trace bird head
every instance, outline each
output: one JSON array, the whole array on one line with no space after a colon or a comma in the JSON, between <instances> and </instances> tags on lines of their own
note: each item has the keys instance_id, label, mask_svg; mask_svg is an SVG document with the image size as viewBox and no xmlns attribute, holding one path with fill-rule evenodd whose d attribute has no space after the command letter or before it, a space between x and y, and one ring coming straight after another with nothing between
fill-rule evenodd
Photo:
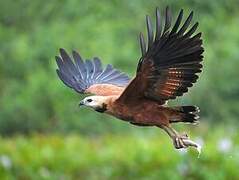
<instances>
[{"instance_id":1,"label":"bird head","mask_svg":"<svg viewBox=\"0 0 239 180\"><path fill-rule=\"evenodd\" d=\"M96 111L103 113L104 112L107 110L107 97L103 96L91 96L87 97L80 101L79 106L86 106L92 108Z\"/></svg>"}]
</instances>

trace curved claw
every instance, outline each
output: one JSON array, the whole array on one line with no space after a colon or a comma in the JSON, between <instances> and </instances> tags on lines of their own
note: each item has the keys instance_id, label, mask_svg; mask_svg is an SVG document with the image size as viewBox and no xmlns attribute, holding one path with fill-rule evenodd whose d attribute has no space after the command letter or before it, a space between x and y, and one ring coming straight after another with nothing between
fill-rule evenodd
<instances>
[{"instance_id":1,"label":"curved claw","mask_svg":"<svg viewBox=\"0 0 239 180\"><path fill-rule=\"evenodd\" d=\"M185 134L182 135L178 137L175 137L174 141L173 142L176 149L186 148L192 146L190 147L195 147L198 152L198 157L200 156L202 147L200 145L193 141L189 139L187 135Z\"/></svg>"}]
</instances>

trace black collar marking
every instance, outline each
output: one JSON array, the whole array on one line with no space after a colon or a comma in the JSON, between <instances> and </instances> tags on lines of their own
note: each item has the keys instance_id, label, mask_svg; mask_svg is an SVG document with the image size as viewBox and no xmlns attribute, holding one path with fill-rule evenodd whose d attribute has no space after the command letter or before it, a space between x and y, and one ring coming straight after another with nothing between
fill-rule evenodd
<instances>
[{"instance_id":1,"label":"black collar marking","mask_svg":"<svg viewBox=\"0 0 239 180\"><path fill-rule=\"evenodd\" d=\"M107 106L104 102L102 106L103 107L98 107L94 110L101 113L103 113L107 110Z\"/></svg>"}]
</instances>

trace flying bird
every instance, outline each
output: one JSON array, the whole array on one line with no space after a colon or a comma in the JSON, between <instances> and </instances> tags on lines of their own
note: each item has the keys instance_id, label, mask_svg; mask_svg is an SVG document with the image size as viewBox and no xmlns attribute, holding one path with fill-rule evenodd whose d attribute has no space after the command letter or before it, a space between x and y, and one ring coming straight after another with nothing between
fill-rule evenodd
<instances>
[{"instance_id":1,"label":"flying bird","mask_svg":"<svg viewBox=\"0 0 239 180\"><path fill-rule=\"evenodd\" d=\"M56 60L58 67L56 71L59 77L65 85L73 89L79 93L93 94L80 101L79 105L89 107L101 113L105 113L137 126L155 126L161 128L171 137L174 147L178 149L193 146L200 152L200 145L191 140L185 133L181 134L172 128L171 124L179 122L197 124L199 117L199 108L196 106L182 106L168 107L167 101L183 95L197 80L202 68L203 52L204 50L202 46L201 32L196 33L198 22L192 24L193 12L191 12L187 18L183 21L183 10L180 11L173 26L172 23L171 12L167 6L165 11L164 22L158 7L156 10L156 29L155 34L150 16L146 16L147 36L147 43L142 33L139 34L139 39L142 55L138 62L135 78L130 79L129 76L109 64L103 69L100 59L96 57L91 60L83 60L79 53L73 50L71 58L64 49L60 49L60 56L56 56Z\"/></svg>"}]
</instances>

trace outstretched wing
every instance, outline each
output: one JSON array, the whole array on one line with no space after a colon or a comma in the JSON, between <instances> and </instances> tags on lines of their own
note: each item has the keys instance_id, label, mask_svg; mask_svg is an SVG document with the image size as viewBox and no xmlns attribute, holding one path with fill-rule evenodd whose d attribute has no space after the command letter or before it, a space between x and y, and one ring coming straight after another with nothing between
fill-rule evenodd
<instances>
[{"instance_id":1,"label":"outstretched wing","mask_svg":"<svg viewBox=\"0 0 239 180\"><path fill-rule=\"evenodd\" d=\"M60 56L56 56L56 61L58 68L56 71L60 79L62 80L64 84L71 88L80 93L90 93L98 95L119 95L124 90L126 85L128 84L130 79L127 75L112 67L112 65L108 65L103 69L100 59L96 57L91 60L87 60L83 61L80 55L75 51L72 52L74 62L64 49L60 49Z\"/></svg>"},{"instance_id":2,"label":"outstretched wing","mask_svg":"<svg viewBox=\"0 0 239 180\"><path fill-rule=\"evenodd\" d=\"M198 26L198 22L189 28L193 15L193 11L182 24L183 10L181 10L173 27L171 24L171 15L168 8L166 8L165 19L165 24L162 28L160 14L158 9L156 9L156 34L154 34L150 17L146 16L147 29L148 35L148 44L146 50L146 44L142 33L140 33L140 41L142 56L138 64L137 73L135 78L125 90L119 99L124 101L133 95L134 98L141 97L143 96L157 101L162 104L169 99L174 99L179 96L188 91L188 88L192 86L198 78L197 73L201 72L202 65L201 62L203 58L202 54L204 50L202 46L201 33L194 34ZM137 95L134 93L137 92Z\"/></svg>"}]
</instances>

